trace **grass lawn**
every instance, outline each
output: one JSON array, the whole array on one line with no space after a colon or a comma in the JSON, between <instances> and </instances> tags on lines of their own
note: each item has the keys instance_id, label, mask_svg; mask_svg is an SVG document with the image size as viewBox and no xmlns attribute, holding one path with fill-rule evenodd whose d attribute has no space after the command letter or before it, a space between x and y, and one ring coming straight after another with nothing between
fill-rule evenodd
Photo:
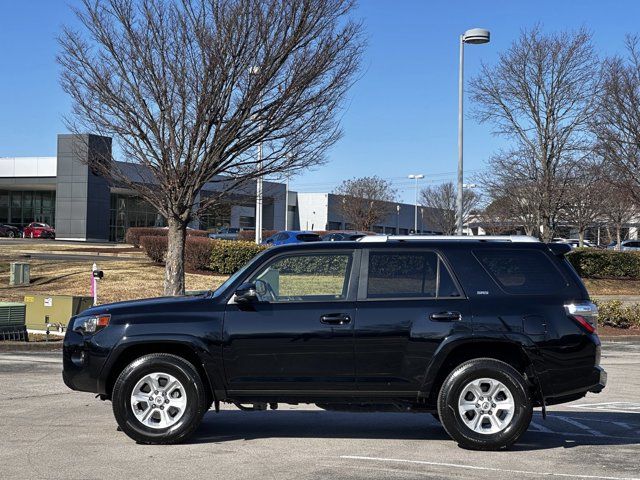
<instances>
[{"instance_id":1,"label":"grass lawn","mask_svg":"<svg viewBox=\"0 0 640 480\"><path fill-rule=\"evenodd\" d=\"M90 283L92 262L68 262L31 260L31 285L27 287L8 287L9 275L7 271L0 272L0 301L22 301L26 294L75 295L90 295ZM99 266L104 272L105 276L99 285L99 303L106 303L131 299L161 296L163 288L164 268L147 261L100 261ZM227 276L217 276L197 274L186 274L186 290L202 290L215 288L225 280Z\"/></svg>"},{"instance_id":2,"label":"grass lawn","mask_svg":"<svg viewBox=\"0 0 640 480\"><path fill-rule=\"evenodd\" d=\"M582 279L590 295L640 295L640 280L614 279Z\"/></svg>"}]
</instances>

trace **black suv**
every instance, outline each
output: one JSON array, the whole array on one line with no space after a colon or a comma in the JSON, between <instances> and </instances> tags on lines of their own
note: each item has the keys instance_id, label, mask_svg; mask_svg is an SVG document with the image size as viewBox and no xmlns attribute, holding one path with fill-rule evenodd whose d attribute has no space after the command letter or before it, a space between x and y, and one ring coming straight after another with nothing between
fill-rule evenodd
<instances>
[{"instance_id":1,"label":"black suv","mask_svg":"<svg viewBox=\"0 0 640 480\"><path fill-rule=\"evenodd\" d=\"M544 244L527 237L398 237L374 236L355 242L323 242L291 245L267 249L231 277L217 290L195 297L173 297L124 302L94 307L71 319L64 343L64 382L72 389L97 393L103 399L111 399L118 426L139 443L177 443L193 433L212 404L217 412L220 402L231 402L243 409L276 408L278 403L313 403L328 410L424 412L435 414L451 437L463 447L487 450L509 447L527 430L534 407L571 401L605 388L606 375L600 363L600 342L596 332L596 311L581 281L563 255L571 248L563 244Z\"/></svg>"}]
</instances>

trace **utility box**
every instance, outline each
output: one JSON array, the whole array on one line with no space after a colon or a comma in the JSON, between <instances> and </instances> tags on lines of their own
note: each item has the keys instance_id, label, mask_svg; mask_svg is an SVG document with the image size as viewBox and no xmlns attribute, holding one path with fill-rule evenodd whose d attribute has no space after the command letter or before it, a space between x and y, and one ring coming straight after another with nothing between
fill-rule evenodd
<instances>
[{"instance_id":1,"label":"utility box","mask_svg":"<svg viewBox=\"0 0 640 480\"><path fill-rule=\"evenodd\" d=\"M10 302L0 302L0 340L9 340L28 341L28 339L25 324L25 312L26 308L24 303Z\"/></svg>"},{"instance_id":2,"label":"utility box","mask_svg":"<svg viewBox=\"0 0 640 480\"><path fill-rule=\"evenodd\" d=\"M35 330L46 330L47 325L52 325L57 327L66 328L70 318L93 306L93 298L86 296L54 295L28 295L24 297L24 302L26 306L26 325L28 329Z\"/></svg>"},{"instance_id":3,"label":"utility box","mask_svg":"<svg viewBox=\"0 0 640 480\"><path fill-rule=\"evenodd\" d=\"M10 265L10 279L9 286L22 286L30 284L30 266L28 263L18 262L11 262Z\"/></svg>"}]
</instances>

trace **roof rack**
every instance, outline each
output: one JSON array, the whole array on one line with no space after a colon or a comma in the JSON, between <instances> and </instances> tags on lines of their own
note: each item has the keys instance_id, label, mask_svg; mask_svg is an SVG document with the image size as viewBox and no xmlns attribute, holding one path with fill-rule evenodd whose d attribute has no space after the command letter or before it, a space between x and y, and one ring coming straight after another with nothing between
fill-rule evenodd
<instances>
[{"instance_id":1,"label":"roof rack","mask_svg":"<svg viewBox=\"0 0 640 480\"><path fill-rule=\"evenodd\" d=\"M541 241L537 238L532 236L522 235L484 236L486 235L468 236L425 235L369 235L356 240L365 243L382 243L392 241L440 241L444 240L453 241L473 241L502 242L525 243L537 243Z\"/></svg>"}]
</instances>

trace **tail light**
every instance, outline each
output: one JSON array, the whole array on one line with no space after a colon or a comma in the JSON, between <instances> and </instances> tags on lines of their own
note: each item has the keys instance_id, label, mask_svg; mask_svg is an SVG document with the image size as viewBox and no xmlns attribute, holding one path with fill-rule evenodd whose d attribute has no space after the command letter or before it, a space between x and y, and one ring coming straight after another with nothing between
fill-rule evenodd
<instances>
[{"instance_id":1,"label":"tail light","mask_svg":"<svg viewBox=\"0 0 640 480\"><path fill-rule=\"evenodd\" d=\"M565 309L569 318L570 318L588 333L597 333L597 324L598 310L596 305L591 302L579 302L581 303L576 303L565 305Z\"/></svg>"}]
</instances>

